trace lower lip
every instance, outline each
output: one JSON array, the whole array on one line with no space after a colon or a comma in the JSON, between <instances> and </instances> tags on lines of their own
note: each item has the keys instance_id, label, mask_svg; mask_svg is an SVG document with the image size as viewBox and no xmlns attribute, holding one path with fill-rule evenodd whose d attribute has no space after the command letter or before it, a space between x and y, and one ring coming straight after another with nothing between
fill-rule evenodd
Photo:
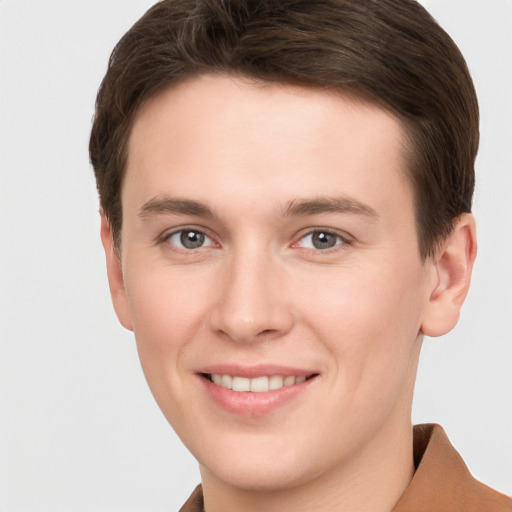
<instances>
[{"instance_id":1,"label":"lower lip","mask_svg":"<svg viewBox=\"0 0 512 512\"><path fill-rule=\"evenodd\" d=\"M266 392L238 392L219 386L202 376L199 376L205 387L208 394L213 400L218 405L228 412L245 416L257 417L265 415L285 405L307 390L316 379L316 376L309 379L303 382L289 386L285 386L279 389Z\"/></svg>"}]
</instances>

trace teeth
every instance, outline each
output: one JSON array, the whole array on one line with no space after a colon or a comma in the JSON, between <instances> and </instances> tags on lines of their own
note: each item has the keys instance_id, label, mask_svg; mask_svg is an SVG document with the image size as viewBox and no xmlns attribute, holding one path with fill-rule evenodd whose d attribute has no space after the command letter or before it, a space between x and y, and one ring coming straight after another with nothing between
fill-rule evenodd
<instances>
[{"instance_id":1,"label":"teeth","mask_svg":"<svg viewBox=\"0 0 512 512\"><path fill-rule=\"evenodd\" d=\"M265 376L263 377L255 378L251 379L250 386L250 390L253 392L265 392L269 391L269 378Z\"/></svg>"},{"instance_id":2,"label":"teeth","mask_svg":"<svg viewBox=\"0 0 512 512\"><path fill-rule=\"evenodd\" d=\"M277 375L271 376L264 376L253 378L248 378L236 376L213 374L210 376L212 381L216 384L227 389L231 389L237 392L254 392L261 393L279 389L286 386L291 386L295 384L300 384L306 380L306 376L294 377L296 376L287 376L285 377Z\"/></svg>"},{"instance_id":3,"label":"teeth","mask_svg":"<svg viewBox=\"0 0 512 512\"><path fill-rule=\"evenodd\" d=\"M270 390L274 390L282 388L284 383L284 380L282 376L271 376L269 379L269 388Z\"/></svg>"},{"instance_id":4,"label":"teeth","mask_svg":"<svg viewBox=\"0 0 512 512\"><path fill-rule=\"evenodd\" d=\"M232 377L228 375L223 375L221 376L220 385L223 387L227 389L232 389Z\"/></svg>"},{"instance_id":5,"label":"teeth","mask_svg":"<svg viewBox=\"0 0 512 512\"><path fill-rule=\"evenodd\" d=\"M284 378L284 386L290 386L294 384L295 384L295 377L291 376L286 376L288 377Z\"/></svg>"},{"instance_id":6,"label":"teeth","mask_svg":"<svg viewBox=\"0 0 512 512\"><path fill-rule=\"evenodd\" d=\"M232 389L235 391L244 392L250 391L251 387L251 379L247 378L239 377L233 377L232 382Z\"/></svg>"}]
</instances>

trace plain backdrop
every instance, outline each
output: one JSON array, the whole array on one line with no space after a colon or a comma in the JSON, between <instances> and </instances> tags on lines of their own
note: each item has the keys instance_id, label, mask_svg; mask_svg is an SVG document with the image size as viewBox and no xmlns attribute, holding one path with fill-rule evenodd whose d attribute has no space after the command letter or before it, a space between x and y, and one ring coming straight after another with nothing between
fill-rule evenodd
<instances>
[{"instance_id":1,"label":"plain backdrop","mask_svg":"<svg viewBox=\"0 0 512 512\"><path fill-rule=\"evenodd\" d=\"M0 0L0 512L84 512L177 511L199 480L196 463L181 444L155 405L139 367L133 336L118 325L111 306L99 236L98 202L87 147L96 90L106 69L107 58L116 41L153 2L149 0ZM478 182L475 203L480 245L472 288L457 329L445 338L425 340L413 413L414 422L440 422L476 477L508 494L512 494L512 197L512 0L424 0L427 7L461 47L475 80L481 104L481 147L477 164Z\"/></svg>"}]
</instances>

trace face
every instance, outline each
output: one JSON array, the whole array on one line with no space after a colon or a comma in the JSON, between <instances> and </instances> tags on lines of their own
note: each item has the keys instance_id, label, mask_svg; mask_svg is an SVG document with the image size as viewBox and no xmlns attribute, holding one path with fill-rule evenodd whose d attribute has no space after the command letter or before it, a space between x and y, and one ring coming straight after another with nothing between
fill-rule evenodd
<instances>
[{"instance_id":1,"label":"face","mask_svg":"<svg viewBox=\"0 0 512 512\"><path fill-rule=\"evenodd\" d=\"M112 297L121 323L134 331L142 365L151 390L166 417L201 465L203 473L231 485L259 489L284 488L356 467L370 452L382 454L410 428L410 410L423 321L434 286L432 264L420 260L412 196L402 157L403 134L399 122L384 110L347 97L319 91L283 85L255 85L246 80L205 75L166 91L148 103L137 117L130 140L127 170L122 192L123 214L120 285Z\"/></svg>"}]
</instances>

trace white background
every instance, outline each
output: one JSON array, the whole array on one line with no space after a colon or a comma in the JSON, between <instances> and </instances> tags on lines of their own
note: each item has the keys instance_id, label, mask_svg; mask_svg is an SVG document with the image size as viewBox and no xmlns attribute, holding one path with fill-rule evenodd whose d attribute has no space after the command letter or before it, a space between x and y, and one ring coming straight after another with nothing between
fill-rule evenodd
<instances>
[{"instance_id":1,"label":"white background","mask_svg":"<svg viewBox=\"0 0 512 512\"><path fill-rule=\"evenodd\" d=\"M118 325L110 303L99 236L98 205L92 171L88 163L87 145L96 90L104 73L110 50L132 23L153 3L149 0L0 0L0 512L177 511L199 480L195 462L180 443L153 402L139 367L133 337ZM424 0L429 9L459 44L470 65L480 97L482 142L477 166L478 180L475 207L479 228L480 248L472 289L456 332L441 339L426 339L419 375L413 421L442 423L476 477L506 493L512 495L512 149L512 0Z\"/></svg>"}]
</instances>

